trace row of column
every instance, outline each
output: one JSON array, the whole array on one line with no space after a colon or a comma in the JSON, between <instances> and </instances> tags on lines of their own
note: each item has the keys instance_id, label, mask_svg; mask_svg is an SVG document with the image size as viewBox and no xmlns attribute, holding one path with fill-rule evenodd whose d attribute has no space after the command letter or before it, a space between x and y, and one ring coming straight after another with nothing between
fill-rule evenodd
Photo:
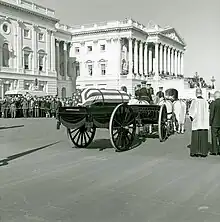
<instances>
[{"instance_id":1,"label":"row of column","mask_svg":"<svg viewBox=\"0 0 220 222\"><path fill-rule=\"evenodd\" d=\"M183 57L184 53L181 51L166 45L164 45L160 43L148 43L139 41L135 39L129 39L129 74L134 72L136 74L138 73L142 75L143 74L155 73L155 76L159 76L159 72L161 75L163 71L165 73L169 72L169 74L182 74L182 76L184 71L183 68Z\"/></svg>"}]
</instances>

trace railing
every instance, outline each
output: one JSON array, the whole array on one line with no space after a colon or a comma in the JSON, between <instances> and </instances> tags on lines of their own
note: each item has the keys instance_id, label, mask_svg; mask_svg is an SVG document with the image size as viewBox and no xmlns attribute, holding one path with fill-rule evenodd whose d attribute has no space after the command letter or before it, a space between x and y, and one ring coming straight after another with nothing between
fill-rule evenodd
<instances>
[{"instance_id":1,"label":"railing","mask_svg":"<svg viewBox=\"0 0 220 222\"><path fill-rule=\"evenodd\" d=\"M26 9L30 9L29 10L37 12L43 14L47 15L51 17L55 17L55 11L49 8L44 7L40 5L36 4L32 2L30 2L26 0L2 0L2 1L12 4L20 6Z\"/></svg>"},{"instance_id":2,"label":"railing","mask_svg":"<svg viewBox=\"0 0 220 222\"><path fill-rule=\"evenodd\" d=\"M143 30L146 28L144 25L137 22L131 19L124 19L126 20L116 21L109 21L94 23L90 24L78 25L70 27L68 27L68 31L73 32L87 31L103 29L114 28L119 28L128 27L132 26L137 28ZM58 25L60 29L64 29L64 25L60 24Z\"/></svg>"}]
</instances>

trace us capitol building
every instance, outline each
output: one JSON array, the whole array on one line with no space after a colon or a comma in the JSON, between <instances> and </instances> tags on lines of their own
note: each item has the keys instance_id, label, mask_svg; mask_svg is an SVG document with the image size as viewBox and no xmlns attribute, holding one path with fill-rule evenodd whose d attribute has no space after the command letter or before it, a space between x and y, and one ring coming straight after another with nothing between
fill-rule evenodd
<instances>
[{"instance_id":1,"label":"us capitol building","mask_svg":"<svg viewBox=\"0 0 220 222\"><path fill-rule=\"evenodd\" d=\"M0 0L0 97L3 98L6 91L15 89L34 90L43 91L49 95L57 95L61 97L71 96L75 89L89 87L124 89L133 95L135 86L144 80L152 84L153 88L157 91L159 86L163 86L165 90L172 88L178 90L180 96L185 94L187 86L184 77L184 53L187 45L174 28L168 27L163 28L152 22L145 26L132 19L126 19L122 21L112 21L93 24L74 26L70 27L59 23L59 19L56 18L54 10L23 0Z\"/></svg>"}]
</instances>

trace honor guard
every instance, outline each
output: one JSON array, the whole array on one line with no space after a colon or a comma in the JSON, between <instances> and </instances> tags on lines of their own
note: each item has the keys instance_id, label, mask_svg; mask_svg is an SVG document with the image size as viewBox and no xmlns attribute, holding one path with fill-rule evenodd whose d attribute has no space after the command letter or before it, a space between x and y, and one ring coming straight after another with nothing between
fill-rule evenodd
<instances>
[{"instance_id":1,"label":"honor guard","mask_svg":"<svg viewBox=\"0 0 220 222\"><path fill-rule=\"evenodd\" d=\"M163 91L163 87L159 87L159 91L157 92L156 96L160 98L165 98L164 92Z\"/></svg>"},{"instance_id":2,"label":"honor guard","mask_svg":"<svg viewBox=\"0 0 220 222\"><path fill-rule=\"evenodd\" d=\"M142 81L141 84L142 86L140 90L140 99L145 100L150 103L152 102L152 97L150 93L149 89L146 88L146 81Z\"/></svg>"},{"instance_id":3,"label":"honor guard","mask_svg":"<svg viewBox=\"0 0 220 222\"><path fill-rule=\"evenodd\" d=\"M152 86L150 85L152 84L147 84L147 90L149 90L149 93L152 95L150 96L154 95L154 90Z\"/></svg>"},{"instance_id":4,"label":"honor guard","mask_svg":"<svg viewBox=\"0 0 220 222\"><path fill-rule=\"evenodd\" d=\"M135 96L138 100L140 97L140 93L141 85L139 83L136 87L135 92Z\"/></svg>"}]
</instances>

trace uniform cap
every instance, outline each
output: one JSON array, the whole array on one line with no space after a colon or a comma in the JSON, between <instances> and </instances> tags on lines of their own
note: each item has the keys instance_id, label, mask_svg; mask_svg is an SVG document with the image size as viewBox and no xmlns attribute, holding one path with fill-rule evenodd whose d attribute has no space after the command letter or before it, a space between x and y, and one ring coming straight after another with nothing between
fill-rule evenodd
<instances>
[{"instance_id":1,"label":"uniform cap","mask_svg":"<svg viewBox=\"0 0 220 222\"><path fill-rule=\"evenodd\" d=\"M137 87L141 87L141 84L138 84Z\"/></svg>"},{"instance_id":2,"label":"uniform cap","mask_svg":"<svg viewBox=\"0 0 220 222\"><path fill-rule=\"evenodd\" d=\"M146 81L142 81L141 84L145 85L146 83Z\"/></svg>"}]
</instances>

